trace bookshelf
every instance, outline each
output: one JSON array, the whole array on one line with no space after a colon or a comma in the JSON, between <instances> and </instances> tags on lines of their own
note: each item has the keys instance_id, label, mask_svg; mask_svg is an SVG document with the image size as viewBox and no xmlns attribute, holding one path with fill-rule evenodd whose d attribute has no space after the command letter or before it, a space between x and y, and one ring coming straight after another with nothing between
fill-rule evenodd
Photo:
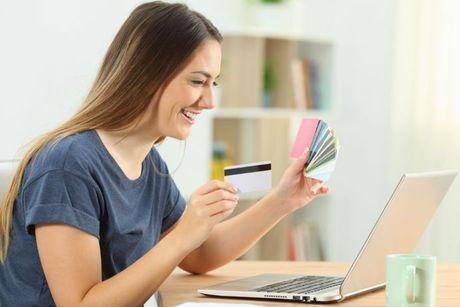
<instances>
[{"instance_id":1,"label":"bookshelf","mask_svg":"<svg viewBox=\"0 0 460 307\"><path fill-rule=\"evenodd\" d=\"M321 198L292 216L293 224L304 220L317 221L324 254L327 260L352 261L360 247L380 210L379 203L387 201L384 186L392 187L392 179L388 172L394 165L384 149L389 148L388 121L391 117L391 110L388 106L393 88L393 59L396 7L394 1L353 1L287 0L280 4L270 5L254 0L235 0L225 1L203 0L181 0L193 9L202 13L214 23L224 36L241 36L298 41L306 48L300 48L299 53L303 56L316 52L315 56L321 57L330 88L330 106L326 109L304 111L326 120L337 132L342 142L343 149L335 172L328 185L332 189L329 196ZM176 174L178 184L185 195L190 195L204 180L209 180L214 126L220 121L209 112L205 112L194 128L188 142L184 160ZM252 117L281 117L285 109L297 113L291 108L266 108L228 105L223 107L218 106L214 114L219 117L246 119L245 112ZM182 148L179 144L168 151L173 170L179 162ZM355 181L374 182L362 189ZM220 83L215 92L222 92L226 84ZM366 140L366 147L360 146L356 139ZM361 167L356 167L358 159ZM356 212L361 216L356 220Z\"/></svg>"},{"instance_id":2,"label":"bookshelf","mask_svg":"<svg viewBox=\"0 0 460 307\"><path fill-rule=\"evenodd\" d=\"M224 158L225 163L217 163L213 165L222 168L226 165L248 163L267 160L272 161L272 173L273 187L279 182L284 171L290 164L289 152L302 118L307 117L321 118L329 122L334 121L336 109L333 95L334 43L328 39L306 38L299 35L268 32L255 28L250 28L245 31L241 29L224 33L221 75L216 96L217 108L211 112L212 124L213 160ZM298 222L299 219L288 217L269 232L249 251L241 258L246 259L279 260L292 259L292 249L289 253L289 234L308 231L311 227ZM242 196L236 214L242 212L264 195L260 193ZM311 238L315 232L305 234L313 243L309 242L308 246L317 246L318 238ZM298 251L294 254L307 255L319 255L319 251ZM223 180L222 172L213 171L214 177ZM292 239L299 241L300 236Z\"/></svg>"}]
</instances>

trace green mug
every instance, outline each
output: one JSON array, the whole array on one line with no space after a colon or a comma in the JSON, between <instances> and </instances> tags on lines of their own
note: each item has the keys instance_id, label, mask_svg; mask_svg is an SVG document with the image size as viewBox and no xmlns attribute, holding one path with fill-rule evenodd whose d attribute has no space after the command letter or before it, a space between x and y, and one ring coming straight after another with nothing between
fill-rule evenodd
<instances>
[{"instance_id":1,"label":"green mug","mask_svg":"<svg viewBox=\"0 0 460 307\"><path fill-rule=\"evenodd\" d=\"M386 293L387 307L435 307L436 275L436 257L434 256L411 254L395 254L387 256L386 287Z\"/></svg>"}]
</instances>

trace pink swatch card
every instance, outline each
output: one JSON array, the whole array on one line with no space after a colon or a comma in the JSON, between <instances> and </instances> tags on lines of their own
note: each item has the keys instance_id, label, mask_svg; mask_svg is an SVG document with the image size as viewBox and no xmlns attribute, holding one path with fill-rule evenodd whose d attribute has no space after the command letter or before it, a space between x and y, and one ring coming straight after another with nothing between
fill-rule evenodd
<instances>
[{"instance_id":1,"label":"pink swatch card","mask_svg":"<svg viewBox=\"0 0 460 307\"><path fill-rule=\"evenodd\" d=\"M302 121L300 126L292 149L289 157L295 158L299 157L304 151L308 147L310 147L318 125L319 119L306 118L302 120Z\"/></svg>"}]
</instances>

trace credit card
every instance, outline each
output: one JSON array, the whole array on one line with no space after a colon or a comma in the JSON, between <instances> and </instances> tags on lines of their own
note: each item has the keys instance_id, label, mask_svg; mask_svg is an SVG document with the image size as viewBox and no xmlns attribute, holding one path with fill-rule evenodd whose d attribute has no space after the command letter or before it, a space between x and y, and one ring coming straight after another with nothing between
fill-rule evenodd
<instances>
[{"instance_id":1,"label":"credit card","mask_svg":"<svg viewBox=\"0 0 460 307\"><path fill-rule=\"evenodd\" d=\"M233 185L238 189L240 193L244 193L264 191L272 189L272 174L271 161L264 161L255 163L245 164L230 166L224 168L224 181L229 183Z\"/></svg>"}]
</instances>

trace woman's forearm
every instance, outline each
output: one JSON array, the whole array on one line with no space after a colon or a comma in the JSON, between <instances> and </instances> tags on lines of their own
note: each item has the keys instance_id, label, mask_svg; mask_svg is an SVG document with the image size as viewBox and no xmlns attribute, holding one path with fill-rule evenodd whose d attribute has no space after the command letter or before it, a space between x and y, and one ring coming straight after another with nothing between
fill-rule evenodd
<instances>
[{"instance_id":1,"label":"woman's forearm","mask_svg":"<svg viewBox=\"0 0 460 307\"><path fill-rule=\"evenodd\" d=\"M284 217L289 213L283 208L271 194L269 194L245 211L238 215L217 225L213 230L209 238L203 244L184 259L180 266L188 271L198 273L204 273L221 266L237 258L246 252L250 248L264 235L271 229Z\"/></svg>"},{"instance_id":2,"label":"woman's forearm","mask_svg":"<svg viewBox=\"0 0 460 307\"><path fill-rule=\"evenodd\" d=\"M174 232L164 238L151 250L131 265L121 272L110 278L93 286L86 294L81 302L80 306L141 306L160 286L175 268L190 251L184 242L184 239L176 236Z\"/></svg>"},{"instance_id":3,"label":"woman's forearm","mask_svg":"<svg viewBox=\"0 0 460 307\"><path fill-rule=\"evenodd\" d=\"M324 186L324 183L315 179L304 177L305 164L308 157L308 151L305 151L298 159L287 168L278 184L268 195L244 212L237 216L219 224L214 228L206 241L198 248L191 253L181 262L180 267L190 272L203 273L223 265L239 257L283 218L290 213L308 204L316 197L328 193L328 188Z\"/></svg>"}]
</instances>

